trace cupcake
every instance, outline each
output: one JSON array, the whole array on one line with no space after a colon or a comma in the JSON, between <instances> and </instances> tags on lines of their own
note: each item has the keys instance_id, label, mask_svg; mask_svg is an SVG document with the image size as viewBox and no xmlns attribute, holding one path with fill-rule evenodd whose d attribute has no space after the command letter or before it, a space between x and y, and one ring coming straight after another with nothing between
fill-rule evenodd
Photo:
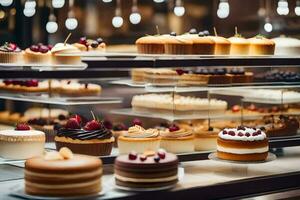
<instances>
[{"instance_id":1,"label":"cupcake","mask_svg":"<svg viewBox=\"0 0 300 200\"><path fill-rule=\"evenodd\" d=\"M249 52L250 42L239 34L238 35L237 31L236 29L236 33L232 38L231 36L228 40L231 42L230 55L248 55Z\"/></svg>"},{"instance_id":2,"label":"cupcake","mask_svg":"<svg viewBox=\"0 0 300 200\"><path fill-rule=\"evenodd\" d=\"M152 36L153 35L149 35L142 37L137 40L136 39L135 45L136 43L138 53L145 54L163 54L165 53L164 46L164 37L160 35L156 35Z\"/></svg>"},{"instance_id":3,"label":"cupcake","mask_svg":"<svg viewBox=\"0 0 300 200\"><path fill-rule=\"evenodd\" d=\"M81 64L81 59L79 55L80 51L79 49L69 44L62 43L58 43L51 49L52 57L52 63L55 64L66 64L70 65L75 64ZM65 54L66 55L61 55L61 54Z\"/></svg>"},{"instance_id":4,"label":"cupcake","mask_svg":"<svg viewBox=\"0 0 300 200\"><path fill-rule=\"evenodd\" d=\"M215 44L214 53L216 55L228 55L230 52L230 48L231 44L230 41L223 37L217 35L216 29L214 29L215 33L215 36L206 36L210 39L213 40ZM203 34L206 35L210 33L208 31L204 31Z\"/></svg>"},{"instance_id":5,"label":"cupcake","mask_svg":"<svg viewBox=\"0 0 300 200\"><path fill-rule=\"evenodd\" d=\"M188 130L179 128L178 126L173 124L168 128L164 130L160 131L161 138L161 142L160 147L171 153L182 153L193 152L194 150L194 136L192 132Z\"/></svg>"},{"instance_id":6,"label":"cupcake","mask_svg":"<svg viewBox=\"0 0 300 200\"><path fill-rule=\"evenodd\" d=\"M50 45L44 45L40 43L40 44L37 45L33 45L26 49L25 48L24 55L23 55L25 63L31 63L46 64L50 64L51 62L51 52L52 46Z\"/></svg>"},{"instance_id":7,"label":"cupcake","mask_svg":"<svg viewBox=\"0 0 300 200\"><path fill-rule=\"evenodd\" d=\"M126 154L132 151L136 151L138 153L142 153L147 150L151 150L156 151L159 149L161 137L160 139L159 135L159 131L156 129L149 129L145 130L142 126L136 125L129 128L127 133L126 133L118 138L119 153L122 154Z\"/></svg>"},{"instance_id":8,"label":"cupcake","mask_svg":"<svg viewBox=\"0 0 300 200\"><path fill-rule=\"evenodd\" d=\"M0 63L17 63L21 61L21 50L16 44L12 43L10 43L6 42L4 45L0 46Z\"/></svg>"},{"instance_id":9,"label":"cupcake","mask_svg":"<svg viewBox=\"0 0 300 200\"><path fill-rule=\"evenodd\" d=\"M67 122L64 128L62 128L57 131L57 135L54 139L56 144L57 151L58 150L63 147L67 147L74 152L79 154L83 154L95 156L101 156L110 155L111 153L114 141L114 137L112 135L111 131L105 128L103 124L95 119L86 123L86 124L82 129L81 124L81 119L77 114L74 118L70 118Z\"/></svg>"},{"instance_id":10,"label":"cupcake","mask_svg":"<svg viewBox=\"0 0 300 200\"><path fill-rule=\"evenodd\" d=\"M121 123L120 124L114 125L111 131L112 131L113 137L114 135L115 141L114 146L117 147L118 147L118 140L119 136L121 136L127 134L128 130L128 128L125 124Z\"/></svg>"},{"instance_id":11,"label":"cupcake","mask_svg":"<svg viewBox=\"0 0 300 200\"><path fill-rule=\"evenodd\" d=\"M79 41L78 42L73 44L73 45L81 51L105 51L106 49L106 45L101 37L97 38L96 40L88 39L85 37L81 37Z\"/></svg>"},{"instance_id":12,"label":"cupcake","mask_svg":"<svg viewBox=\"0 0 300 200\"><path fill-rule=\"evenodd\" d=\"M165 38L165 53L168 54L193 54L193 43L192 41L187 39L183 36L176 36L176 34L177 33L173 32L168 36L164 36Z\"/></svg>"},{"instance_id":13,"label":"cupcake","mask_svg":"<svg viewBox=\"0 0 300 200\"><path fill-rule=\"evenodd\" d=\"M203 151L212 150L216 150L217 144L217 140L218 134L220 131L220 130L215 128L209 127L208 129L206 128L200 127L196 127L195 129L194 127L195 141L195 151Z\"/></svg>"},{"instance_id":14,"label":"cupcake","mask_svg":"<svg viewBox=\"0 0 300 200\"><path fill-rule=\"evenodd\" d=\"M254 37L247 40L251 43L250 44L249 55L274 55L275 47L275 42L269 39L268 39L261 35L258 35Z\"/></svg>"}]
</instances>

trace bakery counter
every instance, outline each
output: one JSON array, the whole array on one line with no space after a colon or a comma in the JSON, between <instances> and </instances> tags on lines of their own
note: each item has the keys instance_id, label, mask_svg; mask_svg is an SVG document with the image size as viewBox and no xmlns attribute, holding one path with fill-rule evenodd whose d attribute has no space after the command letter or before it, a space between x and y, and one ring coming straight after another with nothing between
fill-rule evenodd
<instances>
[{"instance_id":1,"label":"bakery counter","mask_svg":"<svg viewBox=\"0 0 300 200\"><path fill-rule=\"evenodd\" d=\"M126 192L115 188L111 165L105 166L105 174L102 181L104 186L104 195L98 199L167 199L165 198L181 199L198 196L200 196L204 199L215 199L248 196L256 196L267 193L273 193L279 191L285 191L294 189L300 186L299 182L300 174L299 168L300 162L299 158L300 154L300 147L290 147L284 149L278 156L276 160L264 163L248 164L236 164L209 160L203 161L196 161L181 163L180 167L184 169L184 175L174 189L167 191L163 191L147 193ZM19 198L10 196L13 190L17 188L22 188L24 183L22 178L18 176L24 169L5 165L5 170L2 166L0 170L1 177L5 176L6 180L0 179L0 199L15 200ZM7 173L8 170L13 173Z\"/></svg>"}]
</instances>

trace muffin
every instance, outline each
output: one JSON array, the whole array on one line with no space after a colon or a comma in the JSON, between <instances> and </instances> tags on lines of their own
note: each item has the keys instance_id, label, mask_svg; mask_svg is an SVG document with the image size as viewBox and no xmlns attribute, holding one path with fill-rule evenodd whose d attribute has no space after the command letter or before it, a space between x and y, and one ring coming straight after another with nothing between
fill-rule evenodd
<instances>
[{"instance_id":1,"label":"muffin","mask_svg":"<svg viewBox=\"0 0 300 200\"><path fill-rule=\"evenodd\" d=\"M71 149L74 153L90 155L95 156L101 156L110 155L113 147L114 139L110 130L106 129L102 123L96 120L91 121L86 123L86 124L82 129L81 124L81 120L77 114L75 118L70 118L67 122L64 128L59 129L57 132L57 136L54 138L56 145L57 150L63 147L67 147Z\"/></svg>"},{"instance_id":2,"label":"muffin","mask_svg":"<svg viewBox=\"0 0 300 200\"><path fill-rule=\"evenodd\" d=\"M274 55L275 47L275 42L260 35L258 35L254 37L247 40L251 43L250 44L249 55Z\"/></svg>"},{"instance_id":3,"label":"muffin","mask_svg":"<svg viewBox=\"0 0 300 200\"><path fill-rule=\"evenodd\" d=\"M0 47L0 63L17 63L21 62L21 59L22 55L21 50L16 44L12 43L10 43L6 42L5 44Z\"/></svg>"},{"instance_id":4,"label":"muffin","mask_svg":"<svg viewBox=\"0 0 300 200\"><path fill-rule=\"evenodd\" d=\"M243 38L240 34L236 34L232 37L231 37L228 39L231 43L230 51L230 55L248 55L249 53L250 42L247 39Z\"/></svg>"},{"instance_id":5,"label":"muffin","mask_svg":"<svg viewBox=\"0 0 300 200\"><path fill-rule=\"evenodd\" d=\"M199 34L195 33L196 30L192 29L191 29L189 33L181 36L193 42L193 54L208 55L213 55L215 50L215 41L205 35L206 32L199 32Z\"/></svg>"},{"instance_id":6,"label":"muffin","mask_svg":"<svg viewBox=\"0 0 300 200\"><path fill-rule=\"evenodd\" d=\"M101 37L97 38L96 40L88 39L85 37L81 37L78 42L73 44L73 45L81 51L105 51L106 49L106 45Z\"/></svg>"},{"instance_id":7,"label":"muffin","mask_svg":"<svg viewBox=\"0 0 300 200\"><path fill-rule=\"evenodd\" d=\"M216 150L217 146L217 140L218 134L220 131L219 129L210 127L208 129L206 128L200 127L196 127L194 128L195 140L195 151L203 151L212 150Z\"/></svg>"},{"instance_id":8,"label":"muffin","mask_svg":"<svg viewBox=\"0 0 300 200\"><path fill-rule=\"evenodd\" d=\"M44 45L40 43L41 44L35 45L33 45L26 49L25 50L23 55L25 63L31 63L46 64L50 64L51 62L51 52L52 46L50 45Z\"/></svg>"},{"instance_id":9,"label":"muffin","mask_svg":"<svg viewBox=\"0 0 300 200\"><path fill-rule=\"evenodd\" d=\"M139 38L140 39L136 40L135 45L136 43L138 53L145 54L164 54L165 52L164 41L164 37L160 35L155 35L153 36L150 35Z\"/></svg>"},{"instance_id":10,"label":"muffin","mask_svg":"<svg viewBox=\"0 0 300 200\"><path fill-rule=\"evenodd\" d=\"M187 39L183 36L176 36L176 33L172 32L169 36L165 36L165 53L168 54L192 54L193 52L193 42Z\"/></svg>"},{"instance_id":11,"label":"muffin","mask_svg":"<svg viewBox=\"0 0 300 200\"><path fill-rule=\"evenodd\" d=\"M121 136L119 136L118 141L119 153L122 154L126 154L132 151L136 151L138 153L142 153L147 150L151 150L156 151L159 149L161 137L160 139L159 135L159 131L156 129L149 129L145 130L142 126L136 125L129 128L127 133Z\"/></svg>"},{"instance_id":12,"label":"muffin","mask_svg":"<svg viewBox=\"0 0 300 200\"><path fill-rule=\"evenodd\" d=\"M161 142L160 147L171 153L182 153L193 152L194 150L194 137L193 132L185 129L180 129L178 126L173 124L168 128L164 130L160 131L161 138Z\"/></svg>"},{"instance_id":13,"label":"muffin","mask_svg":"<svg viewBox=\"0 0 300 200\"><path fill-rule=\"evenodd\" d=\"M59 43L58 43L51 49L52 57L52 63L55 64L65 64L69 65L76 64L81 64L81 59L79 55L80 51L79 49L69 44ZM66 54L64 55L59 55L61 54Z\"/></svg>"},{"instance_id":14,"label":"muffin","mask_svg":"<svg viewBox=\"0 0 300 200\"><path fill-rule=\"evenodd\" d=\"M209 36L206 38L213 40L215 45L214 51L214 55L228 55L230 52L230 48L231 44L230 41L223 37L219 36Z\"/></svg>"}]
</instances>

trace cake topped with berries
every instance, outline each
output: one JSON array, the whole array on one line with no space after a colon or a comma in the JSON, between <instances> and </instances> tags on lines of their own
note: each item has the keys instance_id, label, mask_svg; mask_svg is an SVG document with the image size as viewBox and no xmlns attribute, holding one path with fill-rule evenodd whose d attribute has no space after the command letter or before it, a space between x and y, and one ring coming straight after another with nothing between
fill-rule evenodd
<instances>
[{"instance_id":1,"label":"cake topped with berries","mask_svg":"<svg viewBox=\"0 0 300 200\"><path fill-rule=\"evenodd\" d=\"M30 63L49 64L51 63L51 52L50 52L53 47L52 45L45 45L41 43L36 44L38 45L32 45L26 49L25 48L24 55L24 60L26 63Z\"/></svg>"},{"instance_id":2,"label":"cake topped with berries","mask_svg":"<svg viewBox=\"0 0 300 200\"><path fill-rule=\"evenodd\" d=\"M0 47L0 51L3 52L21 52L21 50L15 43L11 43L7 42L5 43L1 46Z\"/></svg>"},{"instance_id":3,"label":"cake topped with berries","mask_svg":"<svg viewBox=\"0 0 300 200\"><path fill-rule=\"evenodd\" d=\"M82 51L89 51L93 50L100 51L104 51L106 47L106 45L101 37L97 38L96 40L88 39L85 37L81 37L77 43L73 44L76 47Z\"/></svg>"},{"instance_id":4,"label":"cake topped with berries","mask_svg":"<svg viewBox=\"0 0 300 200\"><path fill-rule=\"evenodd\" d=\"M157 150L159 151L144 151L143 153L139 154L133 151L128 154L124 155L118 156L115 161L115 174L116 184L120 186L126 187L139 188L153 188L167 186L176 184L178 180L177 172L178 168L178 159L176 155L169 153L162 149Z\"/></svg>"},{"instance_id":5,"label":"cake topped with berries","mask_svg":"<svg viewBox=\"0 0 300 200\"><path fill-rule=\"evenodd\" d=\"M218 136L217 147L217 154L218 158L227 160L244 161L261 161L267 159L269 147L268 143L268 139L266 135L261 129L251 128L240 126L237 128L227 128L220 132Z\"/></svg>"}]
</instances>

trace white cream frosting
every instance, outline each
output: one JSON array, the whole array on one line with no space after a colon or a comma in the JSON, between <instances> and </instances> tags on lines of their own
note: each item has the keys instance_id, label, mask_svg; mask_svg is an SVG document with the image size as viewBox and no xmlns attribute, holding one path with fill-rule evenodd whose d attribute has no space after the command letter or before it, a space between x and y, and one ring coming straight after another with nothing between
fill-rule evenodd
<instances>
[{"instance_id":1,"label":"white cream frosting","mask_svg":"<svg viewBox=\"0 0 300 200\"><path fill-rule=\"evenodd\" d=\"M19 130L2 130L4 131L0 131L0 135L9 136L20 136L24 137L29 136L27 137L35 136L44 135L44 133L40 131L32 130L23 130L25 131Z\"/></svg>"},{"instance_id":2,"label":"white cream frosting","mask_svg":"<svg viewBox=\"0 0 300 200\"><path fill-rule=\"evenodd\" d=\"M57 44L52 48L51 53L55 54L56 53L80 53L80 50L74 46L69 44L59 43Z\"/></svg>"},{"instance_id":3,"label":"white cream frosting","mask_svg":"<svg viewBox=\"0 0 300 200\"><path fill-rule=\"evenodd\" d=\"M262 133L258 135L254 135L252 134L256 132L260 129L255 130L254 129L245 127L245 130L238 130L235 128L227 128L220 132L218 136L223 139L228 140L246 141L257 141L264 140L266 138L266 134L262 131L260 130L261 132ZM229 130L230 131L232 131L236 134L233 136L228 134ZM238 136L239 133L241 133L245 136ZM248 138L246 135L246 133L249 133L250 135ZM223 131L226 131L227 133L227 134L223 134Z\"/></svg>"},{"instance_id":4,"label":"white cream frosting","mask_svg":"<svg viewBox=\"0 0 300 200\"><path fill-rule=\"evenodd\" d=\"M230 148L217 145L217 150L221 152L236 154L247 154L260 153L264 153L269 151L269 150L268 146L259 148L247 149L249 148Z\"/></svg>"}]
</instances>

